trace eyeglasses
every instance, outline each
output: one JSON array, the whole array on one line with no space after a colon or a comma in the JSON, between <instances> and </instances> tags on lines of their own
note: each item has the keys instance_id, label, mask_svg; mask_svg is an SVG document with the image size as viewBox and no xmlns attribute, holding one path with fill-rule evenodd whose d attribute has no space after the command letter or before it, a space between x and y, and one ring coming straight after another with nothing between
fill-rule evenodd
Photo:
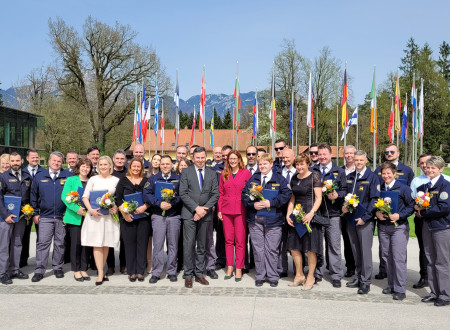
<instances>
[{"instance_id":1,"label":"eyeglasses","mask_svg":"<svg viewBox=\"0 0 450 330\"><path fill-rule=\"evenodd\" d=\"M275 149L274 147L275 151L283 150L285 147L285 146L281 147L278 148L276 146Z\"/></svg>"},{"instance_id":2,"label":"eyeglasses","mask_svg":"<svg viewBox=\"0 0 450 330\"><path fill-rule=\"evenodd\" d=\"M385 155L387 155L391 154L391 155L395 154L395 151L385 151Z\"/></svg>"},{"instance_id":3,"label":"eyeglasses","mask_svg":"<svg viewBox=\"0 0 450 330\"><path fill-rule=\"evenodd\" d=\"M309 155L318 155L318 150L317 152L313 151L308 152L311 154Z\"/></svg>"},{"instance_id":4,"label":"eyeglasses","mask_svg":"<svg viewBox=\"0 0 450 330\"><path fill-rule=\"evenodd\" d=\"M247 156L256 156L256 153L247 153Z\"/></svg>"}]
</instances>

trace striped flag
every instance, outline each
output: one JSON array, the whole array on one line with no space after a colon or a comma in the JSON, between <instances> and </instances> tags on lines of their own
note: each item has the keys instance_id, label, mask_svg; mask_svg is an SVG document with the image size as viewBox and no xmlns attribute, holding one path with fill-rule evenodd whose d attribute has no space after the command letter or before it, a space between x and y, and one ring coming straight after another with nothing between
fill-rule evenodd
<instances>
[{"instance_id":1,"label":"striped flag","mask_svg":"<svg viewBox=\"0 0 450 330\"><path fill-rule=\"evenodd\" d=\"M342 97L342 129L345 129L346 126L348 126L348 112L347 108L348 88L347 83L346 68L344 74L344 79Z\"/></svg>"},{"instance_id":2,"label":"striped flag","mask_svg":"<svg viewBox=\"0 0 450 330\"><path fill-rule=\"evenodd\" d=\"M137 123L138 129L138 139L139 143L141 143L143 142L142 131L142 108L141 99L139 99L138 112L138 125Z\"/></svg>"},{"instance_id":3,"label":"striped flag","mask_svg":"<svg viewBox=\"0 0 450 330\"><path fill-rule=\"evenodd\" d=\"M210 127L210 146L213 147L214 145L214 109L213 107L213 111Z\"/></svg>"},{"instance_id":4,"label":"striped flag","mask_svg":"<svg viewBox=\"0 0 450 330\"><path fill-rule=\"evenodd\" d=\"M290 110L290 139L292 139L294 135L294 118L295 114L294 99L294 90L292 89L291 99Z\"/></svg>"},{"instance_id":5,"label":"striped flag","mask_svg":"<svg viewBox=\"0 0 450 330\"><path fill-rule=\"evenodd\" d=\"M253 132L252 137L255 138L257 137L258 133L258 105L257 96L257 92L256 90L254 103L253 110Z\"/></svg>"},{"instance_id":6,"label":"striped flag","mask_svg":"<svg viewBox=\"0 0 450 330\"><path fill-rule=\"evenodd\" d=\"M159 119L158 115L159 109L159 94L158 85L158 81L156 81L156 85L155 100L155 109L154 128L154 132L155 136L157 136L159 123Z\"/></svg>"},{"instance_id":7,"label":"striped flag","mask_svg":"<svg viewBox=\"0 0 450 330\"><path fill-rule=\"evenodd\" d=\"M408 133L407 114L407 103L406 99L407 97L406 95L404 106L402 118L401 138L401 142L404 143L405 143L407 138L408 138Z\"/></svg>"},{"instance_id":8,"label":"striped flag","mask_svg":"<svg viewBox=\"0 0 450 330\"><path fill-rule=\"evenodd\" d=\"M136 141L138 138L139 133L138 130L138 101L137 90L137 86L136 84L135 93L135 110L134 115L133 130L132 141Z\"/></svg>"},{"instance_id":9,"label":"striped flag","mask_svg":"<svg viewBox=\"0 0 450 330\"><path fill-rule=\"evenodd\" d=\"M175 126L174 131L175 139L179 132L179 92L178 75L177 77L176 88L174 94L174 102L176 106L175 113L176 111Z\"/></svg>"},{"instance_id":10,"label":"striped flag","mask_svg":"<svg viewBox=\"0 0 450 330\"><path fill-rule=\"evenodd\" d=\"M343 140L345 136L348 132L351 125L357 125L358 123L358 108L357 106L353 113L341 137L341 140Z\"/></svg>"},{"instance_id":11,"label":"striped flag","mask_svg":"<svg viewBox=\"0 0 450 330\"><path fill-rule=\"evenodd\" d=\"M239 80L237 75L236 77L234 93L234 99L235 103L234 108L234 114L233 123L237 130L238 133L239 131L239 123L240 117L239 110L241 107L240 89L239 84Z\"/></svg>"},{"instance_id":12,"label":"striped flag","mask_svg":"<svg viewBox=\"0 0 450 330\"><path fill-rule=\"evenodd\" d=\"M271 96L270 115L270 134L272 139L275 138L276 134L276 111L275 92L275 91L274 70L273 69L272 81L271 92Z\"/></svg>"},{"instance_id":13,"label":"striped flag","mask_svg":"<svg viewBox=\"0 0 450 330\"><path fill-rule=\"evenodd\" d=\"M199 132L202 133L204 129L204 124L206 123L204 122L205 116L205 101L206 97L205 86L205 71L203 71L202 80L201 94L200 101L199 121Z\"/></svg>"},{"instance_id":14,"label":"striped flag","mask_svg":"<svg viewBox=\"0 0 450 330\"><path fill-rule=\"evenodd\" d=\"M370 132L374 133L375 139L375 147L377 144L377 106L376 93L375 72L375 68L374 70L373 79L371 91L370 95L371 101L371 113Z\"/></svg>"},{"instance_id":15,"label":"striped flag","mask_svg":"<svg viewBox=\"0 0 450 330\"><path fill-rule=\"evenodd\" d=\"M388 130L388 134L390 139L390 143L393 143L394 137L394 131L395 127L394 118L394 108L393 99L391 102L391 109L389 123Z\"/></svg>"},{"instance_id":16,"label":"striped flag","mask_svg":"<svg viewBox=\"0 0 450 330\"><path fill-rule=\"evenodd\" d=\"M312 82L311 73L310 71L309 86L308 92L307 111L307 127L314 129L314 125L313 108L313 95Z\"/></svg>"},{"instance_id":17,"label":"striped flag","mask_svg":"<svg viewBox=\"0 0 450 330\"><path fill-rule=\"evenodd\" d=\"M417 107L417 90L415 86L415 75L414 77L411 92L411 100L412 112L413 132L413 136L417 141L418 139L418 126Z\"/></svg>"},{"instance_id":18,"label":"striped flag","mask_svg":"<svg viewBox=\"0 0 450 330\"><path fill-rule=\"evenodd\" d=\"M400 91L399 78L399 74L398 72L396 80L395 93L394 108L394 112L395 130L398 132L400 132L401 128L400 123L400 116L401 102Z\"/></svg>"},{"instance_id":19,"label":"striped flag","mask_svg":"<svg viewBox=\"0 0 450 330\"><path fill-rule=\"evenodd\" d=\"M192 126L192 131L191 136L190 145L193 145L194 143L194 137L196 122L196 109L194 104L194 110Z\"/></svg>"},{"instance_id":20,"label":"striped flag","mask_svg":"<svg viewBox=\"0 0 450 330\"><path fill-rule=\"evenodd\" d=\"M161 122L161 126L160 141L160 145L163 145L164 143L164 139L165 139L164 135L165 131L164 128L165 124L164 115L164 98L162 101Z\"/></svg>"},{"instance_id":21,"label":"striped flag","mask_svg":"<svg viewBox=\"0 0 450 330\"><path fill-rule=\"evenodd\" d=\"M150 117L150 108L149 106L146 110L145 88L145 87L143 84L142 101L141 106L142 110L144 113L142 120L142 136L144 142L145 140L147 135L148 125L148 120Z\"/></svg>"},{"instance_id":22,"label":"striped flag","mask_svg":"<svg viewBox=\"0 0 450 330\"><path fill-rule=\"evenodd\" d=\"M419 139L422 139L424 136L424 103L423 84L423 78L421 81L421 89L419 103L419 126Z\"/></svg>"}]
</instances>

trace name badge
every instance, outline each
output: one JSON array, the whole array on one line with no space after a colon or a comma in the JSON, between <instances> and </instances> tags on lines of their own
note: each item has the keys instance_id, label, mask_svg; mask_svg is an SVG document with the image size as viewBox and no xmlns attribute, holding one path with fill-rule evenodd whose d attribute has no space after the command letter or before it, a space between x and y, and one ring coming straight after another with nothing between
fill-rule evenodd
<instances>
[{"instance_id":1,"label":"name badge","mask_svg":"<svg viewBox=\"0 0 450 330\"><path fill-rule=\"evenodd\" d=\"M272 184L272 187L280 186L280 184Z\"/></svg>"},{"instance_id":2,"label":"name badge","mask_svg":"<svg viewBox=\"0 0 450 330\"><path fill-rule=\"evenodd\" d=\"M50 181L47 179L43 180L40 180L40 182L45 183Z\"/></svg>"},{"instance_id":3,"label":"name badge","mask_svg":"<svg viewBox=\"0 0 450 330\"><path fill-rule=\"evenodd\" d=\"M67 179L62 179L61 181L60 179L60 184L63 185L65 184L66 180Z\"/></svg>"},{"instance_id":4,"label":"name badge","mask_svg":"<svg viewBox=\"0 0 450 330\"><path fill-rule=\"evenodd\" d=\"M15 179L9 179L9 182L16 182L19 180Z\"/></svg>"},{"instance_id":5,"label":"name badge","mask_svg":"<svg viewBox=\"0 0 450 330\"><path fill-rule=\"evenodd\" d=\"M369 181L362 181L361 184L369 184Z\"/></svg>"},{"instance_id":6,"label":"name badge","mask_svg":"<svg viewBox=\"0 0 450 330\"><path fill-rule=\"evenodd\" d=\"M174 182L179 182L179 180L174 180L171 182L176 183Z\"/></svg>"},{"instance_id":7,"label":"name badge","mask_svg":"<svg viewBox=\"0 0 450 330\"><path fill-rule=\"evenodd\" d=\"M347 183L352 183L354 181L350 180L347 180Z\"/></svg>"}]
</instances>

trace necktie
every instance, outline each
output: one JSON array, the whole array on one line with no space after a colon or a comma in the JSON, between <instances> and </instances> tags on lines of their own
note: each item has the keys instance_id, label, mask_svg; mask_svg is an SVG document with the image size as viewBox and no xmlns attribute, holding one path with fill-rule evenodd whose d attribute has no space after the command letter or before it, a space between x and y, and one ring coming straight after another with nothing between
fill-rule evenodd
<instances>
[{"instance_id":1,"label":"necktie","mask_svg":"<svg viewBox=\"0 0 450 330\"><path fill-rule=\"evenodd\" d=\"M167 183L169 177L167 176L164 177L164 178Z\"/></svg>"},{"instance_id":2,"label":"necktie","mask_svg":"<svg viewBox=\"0 0 450 330\"><path fill-rule=\"evenodd\" d=\"M35 175L35 170L34 167L31 171L31 175L33 179Z\"/></svg>"},{"instance_id":3,"label":"necktie","mask_svg":"<svg viewBox=\"0 0 450 330\"><path fill-rule=\"evenodd\" d=\"M291 171L289 170L288 169L286 179L289 185L291 176Z\"/></svg>"},{"instance_id":4,"label":"necktie","mask_svg":"<svg viewBox=\"0 0 450 330\"><path fill-rule=\"evenodd\" d=\"M55 181L57 177L57 172L50 172L52 173L51 176L53 181Z\"/></svg>"},{"instance_id":5,"label":"necktie","mask_svg":"<svg viewBox=\"0 0 450 330\"><path fill-rule=\"evenodd\" d=\"M15 176L20 182L19 172L15 172Z\"/></svg>"},{"instance_id":6,"label":"necktie","mask_svg":"<svg viewBox=\"0 0 450 330\"><path fill-rule=\"evenodd\" d=\"M202 191L203 186L203 182L202 169L198 169L199 173L199 174L200 190Z\"/></svg>"},{"instance_id":7,"label":"necktie","mask_svg":"<svg viewBox=\"0 0 450 330\"><path fill-rule=\"evenodd\" d=\"M389 187L389 185L386 185L386 189L384 190L389 191L390 190Z\"/></svg>"},{"instance_id":8,"label":"necktie","mask_svg":"<svg viewBox=\"0 0 450 330\"><path fill-rule=\"evenodd\" d=\"M262 185L264 188L266 184L266 180L267 176L264 176L263 179Z\"/></svg>"},{"instance_id":9,"label":"necktie","mask_svg":"<svg viewBox=\"0 0 450 330\"><path fill-rule=\"evenodd\" d=\"M326 167L322 167L322 180L324 179L326 172L327 167L326 169Z\"/></svg>"},{"instance_id":10,"label":"necktie","mask_svg":"<svg viewBox=\"0 0 450 330\"><path fill-rule=\"evenodd\" d=\"M426 192L428 192L428 191L432 186L432 185L431 181L427 183L426 188Z\"/></svg>"},{"instance_id":11,"label":"necktie","mask_svg":"<svg viewBox=\"0 0 450 330\"><path fill-rule=\"evenodd\" d=\"M250 170L251 175L253 175L253 171L254 171L253 167L251 167Z\"/></svg>"}]
</instances>

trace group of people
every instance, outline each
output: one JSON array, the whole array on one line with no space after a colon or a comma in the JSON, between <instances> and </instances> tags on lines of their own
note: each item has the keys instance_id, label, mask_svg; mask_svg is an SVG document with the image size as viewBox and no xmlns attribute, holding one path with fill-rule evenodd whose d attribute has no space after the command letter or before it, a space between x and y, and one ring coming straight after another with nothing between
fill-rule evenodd
<instances>
[{"instance_id":1,"label":"group of people","mask_svg":"<svg viewBox=\"0 0 450 330\"><path fill-rule=\"evenodd\" d=\"M165 269L168 280L175 282L182 269L186 288L192 288L194 281L202 285L209 285L207 278L218 279L217 269L226 268L224 279L239 282L250 269L255 268L255 285L260 288L266 281L272 287L278 286L279 278L288 276L288 252L294 261L294 279L288 286L301 286L302 290L311 290L323 277L324 267L329 271L333 287L339 288L343 277L354 277L345 286L357 289L358 294L369 294L373 270L372 245L375 228L378 228L380 268L375 279L387 279L387 286L382 292L393 296L394 301L406 298L407 248L409 233L409 217L414 214L415 228L420 250L420 279L413 288L430 287L430 295L421 300L439 306L450 305L450 178L442 174L445 164L441 157L425 153L418 159L423 175L415 177L413 171L399 161L400 152L395 144L388 144L385 150L385 161L374 171L367 167L368 159L365 152L349 145L344 148L345 165L341 168L333 162L331 147L325 143L310 145L308 152L297 155L282 139L275 143L276 159L272 158L264 149L249 145L246 150L246 164L241 153L229 146L214 147L212 160L208 160L205 148L195 145L188 148L182 145L176 147L176 160L167 155L154 154L150 161L144 160L144 147L140 144L135 145L132 159L127 163L125 151L117 150L112 157L100 155L100 150L94 146L88 149L86 158L69 151L65 158L67 169L63 168L64 155L59 152L51 152L47 170L39 166L39 156L36 150L29 150L26 157L28 165L24 168L22 156L15 152L8 155L8 166L1 163L0 196L0 282L11 285L13 279L29 278L19 269L28 263L31 223L35 224L37 234L36 251L36 267L31 280L36 283L43 279L48 260L50 248L53 241L52 269L57 278L64 277L63 263L70 260L75 281L89 281L88 268L97 270L96 286L103 284L115 271L114 247L120 246L120 269L132 282L143 281L146 273L151 274L149 282L155 284L161 279ZM16 218L3 200L8 195L21 197L21 206L30 204L34 212ZM76 204L70 197L75 192L81 192ZM393 206L389 211L379 207L384 202ZM417 202L423 196L427 196L429 205ZM346 270L344 274L341 250L343 250Z\"/></svg>"}]
</instances>

